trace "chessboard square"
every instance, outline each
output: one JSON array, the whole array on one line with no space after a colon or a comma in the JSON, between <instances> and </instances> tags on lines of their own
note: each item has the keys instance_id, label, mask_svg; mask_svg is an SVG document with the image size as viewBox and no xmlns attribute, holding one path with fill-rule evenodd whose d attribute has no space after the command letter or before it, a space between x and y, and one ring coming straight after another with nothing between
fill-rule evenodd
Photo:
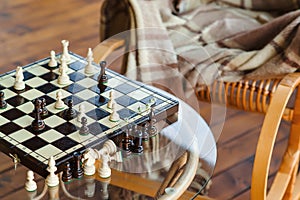
<instances>
[{"instance_id":1,"label":"chessboard square","mask_svg":"<svg viewBox=\"0 0 300 200\"><path fill-rule=\"evenodd\" d=\"M36 76L31 73L27 71L23 71L24 81L26 82L28 80L33 78L34 77Z\"/></svg>"},{"instance_id":2,"label":"chessboard square","mask_svg":"<svg viewBox=\"0 0 300 200\"><path fill-rule=\"evenodd\" d=\"M102 109L97 108L97 109L92 110L86 113L86 115L92 118L93 119L97 120L97 121L109 115L110 115L110 113Z\"/></svg>"},{"instance_id":3,"label":"chessboard square","mask_svg":"<svg viewBox=\"0 0 300 200\"><path fill-rule=\"evenodd\" d=\"M59 89L58 87L50 83L47 83L38 87L36 87L36 89L44 93L45 94L47 94Z\"/></svg>"},{"instance_id":4,"label":"chessboard square","mask_svg":"<svg viewBox=\"0 0 300 200\"><path fill-rule=\"evenodd\" d=\"M72 133L77 131L78 129L75 125L69 122L65 122L67 123L64 123L54 128L55 130L64 135L68 135Z\"/></svg>"},{"instance_id":5,"label":"chessboard square","mask_svg":"<svg viewBox=\"0 0 300 200\"><path fill-rule=\"evenodd\" d=\"M84 100L74 95L73 96L69 96L63 99L62 99L65 103L67 105L69 100L72 100L73 102L73 107L78 104L83 102Z\"/></svg>"},{"instance_id":6,"label":"chessboard square","mask_svg":"<svg viewBox=\"0 0 300 200\"><path fill-rule=\"evenodd\" d=\"M116 90L125 94L131 93L132 92L138 89L139 88L137 88L134 86L130 84L127 83L129 82L126 82L122 84L117 86L118 87L113 88Z\"/></svg>"},{"instance_id":7,"label":"chessboard square","mask_svg":"<svg viewBox=\"0 0 300 200\"><path fill-rule=\"evenodd\" d=\"M86 77L83 73L77 72L73 72L73 73L69 75L70 79L74 82L80 81L81 80L85 78Z\"/></svg>"},{"instance_id":8,"label":"chessboard square","mask_svg":"<svg viewBox=\"0 0 300 200\"><path fill-rule=\"evenodd\" d=\"M155 104L153 105L158 105L164 102L164 101L156 96L152 95L149 96L144 98L140 100L142 102L146 104L150 103L153 99L155 100Z\"/></svg>"},{"instance_id":9,"label":"chessboard square","mask_svg":"<svg viewBox=\"0 0 300 200\"><path fill-rule=\"evenodd\" d=\"M54 115L53 115L49 117L44 120L45 124L46 124L50 127L53 128L60 125L61 124L66 122L67 121L62 118L58 116Z\"/></svg>"},{"instance_id":10,"label":"chessboard square","mask_svg":"<svg viewBox=\"0 0 300 200\"><path fill-rule=\"evenodd\" d=\"M74 62L70 64L69 63L69 68L73 69L74 71L78 71L84 68L85 67L85 63L83 63L79 61L76 61Z\"/></svg>"},{"instance_id":11,"label":"chessboard square","mask_svg":"<svg viewBox=\"0 0 300 200\"><path fill-rule=\"evenodd\" d=\"M109 99L110 99L110 93L112 90L113 94L114 99L115 99L124 95L124 94L120 92L113 89L106 91L101 94L103 96Z\"/></svg>"},{"instance_id":12,"label":"chessboard square","mask_svg":"<svg viewBox=\"0 0 300 200\"><path fill-rule=\"evenodd\" d=\"M3 109L0 109L0 114L9 110L13 108L14 107L9 104L7 104L7 107Z\"/></svg>"},{"instance_id":13,"label":"chessboard square","mask_svg":"<svg viewBox=\"0 0 300 200\"><path fill-rule=\"evenodd\" d=\"M30 125L31 125L31 124L34 119L35 118L33 118L28 115L25 115L13 121L15 123L24 128Z\"/></svg>"},{"instance_id":14,"label":"chessboard square","mask_svg":"<svg viewBox=\"0 0 300 200\"><path fill-rule=\"evenodd\" d=\"M120 85L124 83L125 82L117 78L110 78L112 79L108 79L108 81L107 86L111 88L115 88Z\"/></svg>"},{"instance_id":15,"label":"chessboard square","mask_svg":"<svg viewBox=\"0 0 300 200\"><path fill-rule=\"evenodd\" d=\"M79 121L78 122L77 117L69 121L70 122L80 129L81 125L82 127L81 121ZM95 120L87 116L85 116L87 120L87 125L91 124L91 123L95 122Z\"/></svg>"},{"instance_id":16,"label":"chessboard square","mask_svg":"<svg viewBox=\"0 0 300 200\"><path fill-rule=\"evenodd\" d=\"M25 113L15 108L11 108L13 109L9 109L8 111L2 113L1 115L7 119L11 121L16 120L16 119L21 117L21 116L25 115Z\"/></svg>"},{"instance_id":17,"label":"chessboard square","mask_svg":"<svg viewBox=\"0 0 300 200\"><path fill-rule=\"evenodd\" d=\"M112 113L112 109L107 107L108 104L103 104L105 105L100 106L100 108L110 113ZM122 105L115 103L115 109L116 111L120 110L124 108Z\"/></svg>"},{"instance_id":18,"label":"chessboard square","mask_svg":"<svg viewBox=\"0 0 300 200\"><path fill-rule=\"evenodd\" d=\"M31 100L38 98L39 98L39 97L44 95L45 94L41 92L36 89L32 89L26 92L21 94L21 96L25 97L26 99Z\"/></svg>"},{"instance_id":19,"label":"chessboard square","mask_svg":"<svg viewBox=\"0 0 300 200\"><path fill-rule=\"evenodd\" d=\"M62 150L63 151L65 151L77 145L79 143L75 141L70 138L65 136L66 137L63 137L53 142L52 141L52 145Z\"/></svg>"},{"instance_id":20,"label":"chessboard square","mask_svg":"<svg viewBox=\"0 0 300 200\"><path fill-rule=\"evenodd\" d=\"M107 104L108 101L109 100L101 95L96 95L98 96L95 96L87 100L89 102L97 107L99 107L103 105Z\"/></svg>"},{"instance_id":21,"label":"chessboard square","mask_svg":"<svg viewBox=\"0 0 300 200\"><path fill-rule=\"evenodd\" d=\"M59 75L62 74L58 71L60 71L60 68L57 68L51 71ZM66 72L68 75L74 72L74 70L70 68L67 68Z\"/></svg>"},{"instance_id":22,"label":"chessboard square","mask_svg":"<svg viewBox=\"0 0 300 200\"><path fill-rule=\"evenodd\" d=\"M47 69L41 66L37 66L39 65L32 67L31 67L25 70L36 76L40 76L49 72L50 70Z\"/></svg>"},{"instance_id":23,"label":"chessboard square","mask_svg":"<svg viewBox=\"0 0 300 200\"><path fill-rule=\"evenodd\" d=\"M22 142L27 140L30 139L35 136L35 135L24 129L22 129L9 135L12 138L20 143L22 143Z\"/></svg>"},{"instance_id":24,"label":"chessboard square","mask_svg":"<svg viewBox=\"0 0 300 200\"><path fill-rule=\"evenodd\" d=\"M100 73L97 73L93 75L92 78L93 79L97 81L99 80L99 77ZM109 70L106 70L106 75L108 79L110 79L114 77L114 75L112 75L112 74L107 71ZM95 69L99 71L100 71L100 67L96 67Z\"/></svg>"},{"instance_id":25,"label":"chessboard square","mask_svg":"<svg viewBox=\"0 0 300 200\"><path fill-rule=\"evenodd\" d=\"M86 78L81 80L76 83L86 88L88 88L98 84L98 82L88 77Z\"/></svg>"},{"instance_id":26,"label":"chessboard square","mask_svg":"<svg viewBox=\"0 0 300 200\"><path fill-rule=\"evenodd\" d=\"M55 103L53 103L51 104L46 106L46 107L48 110L50 112L54 114L56 114L67 108L67 105L64 105L66 106L62 109L56 109L55 107Z\"/></svg>"},{"instance_id":27,"label":"chessboard square","mask_svg":"<svg viewBox=\"0 0 300 200\"><path fill-rule=\"evenodd\" d=\"M128 94L127 95L135 99L140 100L145 98L151 94L145 92L141 90L136 90Z\"/></svg>"},{"instance_id":28,"label":"chessboard square","mask_svg":"<svg viewBox=\"0 0 300 200\"><path fill-rule=\"evenodd\" d=\"M122 109L116 112L118 113L120 118L124 120L125 119L129 119L134 117L138 114L137 113L129 109L125 108Z\"/></svg>"},{"instance_id":29,"label":"chessboard square","mask_svg":"<svg viewBox=\"0 0 300 200\"><path fill-rule=\"evenodd\" d=\"M133 97L126 96L128 95L123 95L123 96L116 98L115 101L119 104L125 107L127 107L137 102L137 100L132 98Z\"/></svg>"},{"instance_id":30,"label":"chessboard square","mask_svg":"<svg viewBox=\"0 0 300 200\"><path fill-rule=\"evenodd\" d=\"M0 78L0 85L6 88L12 87L13 86L15 82L15 78L11 77L6 77L6 78L1 80Z\"/></svg>"},{"instance_id":31,"label":"chessboard square","mask_svg":"<svg viewBox=\"0 0 300 200\"><path fill-rule=\"evenodd\" d=\"M32 113L33 109L34 111L34 106L32 102L30 101L28 101L28 102L21 105L16 108L27 114Z\"/></svg>"},{"instance_id":32,"label":"chessboard square","mask_svg":"<svg viewBox=\"0 0 300 200\"><path fill-rule=\"evenodd\" d=\"M86 88L76 83L74 83L72 84L62 88L63 89L73 94L77 93L85 89Z\"/></svg>"},{"instance_id":33,"label":"chessboard square","mask_svg":"<svg viewBox=\"0 0 300 200\"><path fill-rule=\"evenodd\" d=\"M97 108L95 105L87 101L84 101L74 106L73 108L79 112L79 107L81 104L84 108L84 111L85 113L95 109Z\"/></svg>"},{"instance_id":34,"label":"chessboard square","mask_svg":"<svg viewBox=\"0 0 300 200\"><path fill-rule=\"evenodd\" d=\"M92 97L99 95L94 92L88 89L86 89L76 94L76 96L77 96L84 100L87 100Z\"/></svg>"},{"instance_id":35,"label":"chessboard square","mask_svg":"<svg viewBox=\"0 0 300 200\"><path fill-rule=\"evenodd\" d=\"M88 126L90 133L94 135L97 135L101 134L101 133L106 131L110 129L109 128L103 124L102 124L98 122L95 122L89 125Z\"/></svg>"},{"instance_id":36,"label":"chessboard square","mask_svg":"<svg viewBox=\"0 0 300 200\"><path fill-rule=\"evenodd\" d=\"M47 145L37 150L36 151L37 154L39 154L45 158L48 159L52 156L53 156L60 153L61 151L60 149L50 144Z\"/></svg>"},{"instance_id":37,"label":"chessboard square","mask_svg":"<svg viewBox=\"0 0 300 200\"><path fill-rule=\"evenodd\" d=\"M63 88L67 86L72 84L73 82L70 80L68 83L64 84L60 84L58 83L58 79L51 81L50 83L60 88Z\"/></svg>"},{"instance_id":38,"label":"chessboard square","mask_svg":"<svg viewBox=\"0 0 300 200\"><path fill-rule=\"evenodd\" d=\"M5 89L1 91L3 92L5 96L4 95L4 99L6 99L6 100L13 97L17 95L17 93L13 92L13 91L8 89Z\"/></svg>"},{"instance_id":39,"label":"chessboard square","mask_svg":"<svg viewBox=\"0 0 300 200\"><path fill-rule=\"evenodd\" d=\"M68 137L75 141L79 143L81 143L85 141L91 139L89 138L96 137L92 134L82 135L79 134L79 131L73 133L69 135L68 136Z\"/></svg>"},{"instance_id":40,"label":"chessboard square","mask_svg":"<svg viewBox=\"0 0 300 200\"><path fill-rule=\"evenodd\" d=\"M50 82L54 80L57 80L58 76L59 75L51 71L47 73L42 75L43 76L39 76L44 80Z\"/></svg>"},{"instance_id":41,"label":"chessboard square","mask_svg":"<svg viewBox=\"0 0 300 200\"><path fill-rule=\"evenodd\" d=\"M37 136L35 136L31 138L30 139L23 142L21 143L25 146L31 150L34 151L43 147L47 145L49 143L45 141L41 138Z\"/></svg>"},{"instance_id":42,"label":"chessboard square","mask_svg":"<svg viewBox=\"0 0 300 200\"><path fill-rule=\"evenodd\" d=\"M0 127L0 132L4 133L4 134L8 135L21 129L23 128L13 122L9 122L1 126Z\"/></svg>"},{"instance_id":43,"label":"chessboard square","mask_svg":"<svg viewBox=\"0 0 300 200\"><path fill-rule=\"evenodd\" d=\"M43 99L45 99L46 105L46 106L55 102L56 102L56 99L52 99L54 98L47 96L49 95L44 95L38 98Z\"/></svg>"},{"instance_id":44,"label":"chessboard square","mask_svg":"<svg viewBox=\"0 0 300 200\"><path fill-rule=\"evenodd\" d=\"M127 107L129 109L137 113L142 113L147 111L148 110L150 109L146 106L147 105L141 102L137 102Z\"/></svg>"},{"instance_id":45,"label":"chessboard square","mask_svg":"<svg viewBox=\"0 0 300 200\"><path fill-rule=\"evenodd\" d=\"M25 84L31 86L33 88L35 88L45 84L48 83L48 82L39 77L35 77L27 81L25 81Z\"/></svg>"},{"instance_id":46,"label":"chessboard square","mask_svg":"<svg viewBox=\"0 0 300 200\"><path fill-rule=\"evenodd\" d=\"M39 137L48 142L48 143L52 143L52 142L57 140L63 137L64 137L64 135L53 129L51 129L43 133L38 135L38 137Z\"/></svg>"},{"instance_id":47,"label":"chessboard square","mask_svg":"<svg viewBox=\"0 0 300 200\"><path fill-rule=\"evenodd\" d=\"M10 105L14 107L17 107L24 104L25 103L29 101L25 98L19 95L16 96L12 97L6 100L6 102Z\"/></svg>"},{"instance_id":48,"label":"chessboard square","mask_svg":"<svg viewBox=\"0 0 300 200\"><path fill-rule=\"evenodd\" d=\"M92 69L91 73L85 73L85 68L87 64L85 64L84 68L78 71L79 72L86 75L87 76L88 76L94 79L94 80L98 80L99 79L95 79L94 76L96 74L100 74L97 72L101 69L99 69L94 65L92 65L91 69L92 67Z\"/></svg>"},{"instance_id":49,"label":"chessboard square","mask_svg":"<svg viewBox=\"0 0 300 200\"><path fill-rule=\"evenodd\" d=\"M9 121L9 120L0 115L0 126L1 126L11 121Z\"/></svg>"},{"instance_id":50,"label":"chessboard square","mask_svg":"<svg viewBox=\"0 0 300 200\"><path fill-rule=\"evenodd\" d=\"M58 91L62 92L61 93L61 95L62 99L68 97L72 95L71 93L67 91L62 89L58 89L58 90L53 91L47 94L47 95L53 99L57 100L55 99L57 99L56 96Z\"/></svg>"},{"instance_id":51,"label":"chessboard square","mask_svg":"<svg viewBox=\"0 0 300 200\"><path fill-rule=\"evenodd\" d=\"M113 122L109 120L110 116L106 117L98 121L99 123L109 128L110 129L115 127L119 125L120 123L120 121L116 122Z\"/></svg>"}]
</instances>

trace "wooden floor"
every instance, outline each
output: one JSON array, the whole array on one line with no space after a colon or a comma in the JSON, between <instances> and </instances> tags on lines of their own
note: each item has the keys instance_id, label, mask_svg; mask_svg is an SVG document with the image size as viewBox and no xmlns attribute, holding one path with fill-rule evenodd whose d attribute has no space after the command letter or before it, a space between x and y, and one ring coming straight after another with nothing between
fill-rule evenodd
<instances>
[{"instance_id":1,"label":"wooden floor","mask_svg":"<svg viewBox=\"0 0 300 200\"><path fill-rule=\"evenodd\" d=\"M98 33L99 23L99 13L100 1L90 0L12 0L4 0L0 2L0 74L13 69L18 65L23 65L45 57L49 55L50 50L61 52L61 47L60 40L65 39L70 41L69 49L78 54L85 56L89 47L93 47L97 45L99 41ZM263 115L227 109L225 123L223 119L214 119L214 122L210 125L213 130L221 129L223 134L217 139L218 147L218 160L212 181L214 181L209 191L209 196L222 200L227 199L249 199L249 195L251 179L251 173L256 144L263 119ZM270 173L270 182L280 162L280 157L286 144L286 140L289 126L283 123L277 141L277 147L275 150L273 162ZM210 104L200 103L201 107L200 112L210 124L209 118L210 114Z\"/></svg>"}]
</instances>

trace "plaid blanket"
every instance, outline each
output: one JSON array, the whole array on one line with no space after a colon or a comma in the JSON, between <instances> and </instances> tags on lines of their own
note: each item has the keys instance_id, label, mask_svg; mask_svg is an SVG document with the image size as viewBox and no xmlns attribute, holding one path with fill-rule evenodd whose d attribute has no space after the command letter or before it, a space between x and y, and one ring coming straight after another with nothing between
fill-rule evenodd
<instances>
[{"instance_id":1,"label":"plaid blanket","mask_svg":"<svg viewBox=\"0 0 300 200\"><path fill-rule=\"evenodd\" d=\"M300 10L296 10L299 6L297 0L216 0L128 0L131 10L131 17L134 21L134 37L130 37L135 44L135 49L129 52L127 75L132 78L159 86L172 92L183 99L189 98L193 93L195 87L211 84L214 80L235 81L246 79L262 79L275 77L294 72L300 67L299 53L300 35L298 26L300 21Z\"/></svg>"}]
</instances>

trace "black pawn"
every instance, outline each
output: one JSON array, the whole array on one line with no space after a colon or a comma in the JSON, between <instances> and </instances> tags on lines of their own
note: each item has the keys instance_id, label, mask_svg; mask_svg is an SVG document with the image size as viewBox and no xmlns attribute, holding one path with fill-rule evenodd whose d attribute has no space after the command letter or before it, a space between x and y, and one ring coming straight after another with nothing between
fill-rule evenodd
<instances>
[{"instance_id":1,"label":"black pawn","mask_svg":"<svg viewBox=\"0 0 300 200\"><path fill-rule=\"evenodd\" d=\"M86 117L82 117L81 120L82 127L80 128L79 133L81 135L88 135L89 133L89 128L87 126L87 118Z\"/></svg>"},{"instance_id":2,"label":"black pawn","mask_svg":"<svg viewBox=\"0 0 300 200\"><path fill-rule=\"evenodd\" d=\"M43 116L43 117L48 115L48 111L46 107L46 102L45 98L41 98L41 110L42 108L41 116Z\"/></svg>"},{"instance_id":3,"label":"black pawn","mask_svg":"<svg viewBox=\"0 0 300 200\"><path fill-rule=\"evenodd\" d=\"M40 131L44 129L45 128L45 124L43 120L42 121L40 114L41 116L42 111L41 107L41 103L42 103L40 99L35 99L33 102L34 106L34 110L35 118L33 121L31 125L34 131Z\"/></svg>"},{"instance_id":4,"label":"black pawn","mask_svg":"<svg viewBox=\"0 0 300 200\"><path fill-rule=\"evenodd\" d=\"M75 110L74 108L73 110L73 100L69 100L67 104L68 106L68 108L65 112L65 118L66 120L70 120L74 119L77 115L76 111Z\"/></svg>"},{"instance_id":5,"label":"black pawn","mask_svg":"<svg viewBox=\"0 0 300 200\"><path fill-rule=\"evenodd\" d=\"M4 109L7 108L7 102L4 100L5 96L3 91L0 91L0 109Z\"/></svg>"},{"instance_id":6,"label":"black pawn","mask_svg":"<svg viewBox=\"0 0 300 200\"><path fill-rule=\"evenodd\" d=\"M78 179L82 177L83 176L83 172L81 162L81 154L76 152L73 156L74 156L74 166L73 173L73 177Z\"/></svg>"},{"instance_id":7,"label":"black pawn","mask_svg":"<svg viewBox=\"0 0 300 200\"><path fill-rule=\"evenodd\" d=\"M69 162L66 162L64 166L63 171L62 178L63 182L68 182L72 180L72 176L71 167Z\"/></svg>"},{"instance_id":8,"label":"black pawn","mask_svg":"<svg viewBox=\"0 0 300 200\"><path fill-rule=\"evenodd\" d=\"M98 77L99 84L106 84L108 80L108 78L105 72L107 62L106 64L106 61L101 61L99 65L100 65L100 70L101 68L100 72L99 79Z\"/></svg>"}]
</instances>

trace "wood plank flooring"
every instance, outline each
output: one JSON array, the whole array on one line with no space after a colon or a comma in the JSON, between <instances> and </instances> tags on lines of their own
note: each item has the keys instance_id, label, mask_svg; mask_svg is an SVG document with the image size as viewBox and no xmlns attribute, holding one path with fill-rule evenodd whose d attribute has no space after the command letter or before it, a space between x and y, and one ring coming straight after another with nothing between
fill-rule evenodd
<instances>
[{"instance_id":1,"label":"wood plank flooring","mask_svg":"<svg viewBox=\"0 0 300 200\"><path fill-rule=\"evenodd\" d=\"M100 1L90 0L12 0L4 0L0 2L0 74L13 69L18 65L24 65L49 55L50 50L54 50L58 52L62 52L60 41L65 38L70 41L70 50L83 56L85 56L89 47L93 47L97 45L99 41L98 33L99 23L99 15ZM213 183L209 191L209 196L222 200L227 199L231 199L240 200L249 199L252 168L256 145L260 129L263 119L263 115L228 109L224 127L222 119L211 125L212 129L222 128L222 135L217 139L218 147L218 159L213 178L212 179ZM283 122L278 138L270 173L270 183L278 165L282 152L285 148L287 135L289 128L289 124ZM209 104L204 103L200 103L200 111L204 118L209 122Z\"/></svg>"}]
</instances>

